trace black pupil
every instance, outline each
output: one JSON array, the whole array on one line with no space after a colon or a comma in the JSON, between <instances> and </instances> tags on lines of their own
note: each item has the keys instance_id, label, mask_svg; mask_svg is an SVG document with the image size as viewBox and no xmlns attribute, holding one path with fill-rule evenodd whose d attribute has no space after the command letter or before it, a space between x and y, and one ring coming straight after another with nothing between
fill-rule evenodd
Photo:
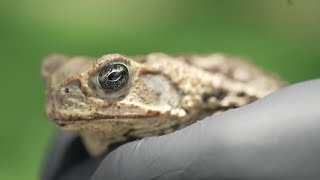
<instances>
[{"instance_id":1,"label":"black pupil","mask_svg":"<svg viewBox=\"0 0 320 180\"><path fill-rule=\"evenodd\" d=\"M114 62L114 63L109 64L104 67L100 70L100 72L97 77L97 82L101 88L107 92L110 92L117 91L125 87L128 82L129 78L129 71L127 67L127 66L122 63L118 62Z\"/></svg>"},{"instance_id":2,"label":"black pupil","mask_svg":"<svg viewBox=\"0 0 320 180\"><path fill-rule=\"evenodd\" d=\"M113 72L108 75L108 80L113 81L118 80L121 76L122 73L120 72Z\"/></svg>"}]
</instances>

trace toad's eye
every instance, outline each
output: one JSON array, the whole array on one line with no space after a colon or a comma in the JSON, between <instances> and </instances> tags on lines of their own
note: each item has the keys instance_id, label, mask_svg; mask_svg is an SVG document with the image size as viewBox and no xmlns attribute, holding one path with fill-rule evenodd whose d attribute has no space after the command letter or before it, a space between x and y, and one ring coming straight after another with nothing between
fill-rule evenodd
<instances>
[{"instance_id":1,"label":"toad's eye","mask_svg":"<svg viewBox=\"0 0 320 180\"><path fill-rule=\"evenodd\" d=\"M121 62L115 62L108 64L100 70L99 74L97 76L97 82L100 87L105 91L108 92L112 92L117 91L125 87L128 82L129 78L129 70L127 66L123 63Z\"/></svg>"}]
</instances>

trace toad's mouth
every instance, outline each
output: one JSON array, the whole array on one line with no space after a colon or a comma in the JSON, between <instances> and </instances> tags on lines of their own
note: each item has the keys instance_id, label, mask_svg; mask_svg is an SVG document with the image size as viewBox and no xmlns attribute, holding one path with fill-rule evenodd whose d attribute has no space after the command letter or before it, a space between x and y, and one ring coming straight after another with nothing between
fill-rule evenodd
<instances>
[{"instance_id":1,"label":"toad's mouth","mask_svg":"<svg viewBox=\"0 0 320 180\"><path fill-rule=\"evenodd\" d=\"M58 126L63 127L83 126L85 126L92 123L100 123L117 122L121 123L122 122L136 121L149 119L153 119L157 117L158 116L142 115L127 115L125 116L105 116L97 117L93 116L85 117L75 117L67 119L58 119L54 120L54 121Z\"/></svg>"}]
</instances>

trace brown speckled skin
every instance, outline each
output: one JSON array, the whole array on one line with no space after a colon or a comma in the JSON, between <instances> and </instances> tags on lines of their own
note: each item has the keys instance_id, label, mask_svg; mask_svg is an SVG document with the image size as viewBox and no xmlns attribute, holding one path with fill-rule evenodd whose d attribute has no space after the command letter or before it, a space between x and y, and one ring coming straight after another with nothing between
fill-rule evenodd
<instances>
[{"instance_id":1,"label":"brown speckled skin","mask_svg":"<svg viewBox=\"0 0 320 180\"><path fill-rule=\"evenodd\" d=\"M275 76L265 72L248 62L240 59L219 54L215 54L204 56L171 56L161 53L153 53L148 55L130 58L117 54L106 55L97 60L89 57L75 57L71 58L61 55L55 54L48 57L43 61L42 73L47 85L47 106L46 111L48 115L56 124L64 129L75 131L80 134L89 153L94 156L105 152L110 144L150 136L165 134L186 126L209 115L245 105L268 94L281 88L282 82ZM124 62L130 68L130 76L129 83L122 89L117 92L107 93L97 85L96 77L100 70L110 62Z\"/></svg>"}]
</instances>

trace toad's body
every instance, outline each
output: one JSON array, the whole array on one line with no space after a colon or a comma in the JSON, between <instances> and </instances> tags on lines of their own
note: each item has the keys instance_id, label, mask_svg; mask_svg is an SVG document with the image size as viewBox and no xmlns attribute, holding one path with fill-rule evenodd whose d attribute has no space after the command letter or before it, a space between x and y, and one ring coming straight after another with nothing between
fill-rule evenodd
<instances>
[{"instance_id":1,"label":"toad's body","mask_svg":"<svg viewBox=\"0 0 320 180\"><path fill-rule=\"evenodd\" d=\"M245 105L258 99L280 88L283 83L274 76L265 72L248 62L237 58L216 54L205 56L179 56L175 57L159 53L154 53L146 56L132 57L127 57L117 54L106 55L98 60L86 57L78 57L70 58L60 55L51 55L43 62L42 74L47 84L47 113L52 120L62 128L78 132L82 138L87 149L92 155L98 155L104 152L110 144L150 136L165 134L181 128L212 114Z\"/></svg>"}]
</instances>

